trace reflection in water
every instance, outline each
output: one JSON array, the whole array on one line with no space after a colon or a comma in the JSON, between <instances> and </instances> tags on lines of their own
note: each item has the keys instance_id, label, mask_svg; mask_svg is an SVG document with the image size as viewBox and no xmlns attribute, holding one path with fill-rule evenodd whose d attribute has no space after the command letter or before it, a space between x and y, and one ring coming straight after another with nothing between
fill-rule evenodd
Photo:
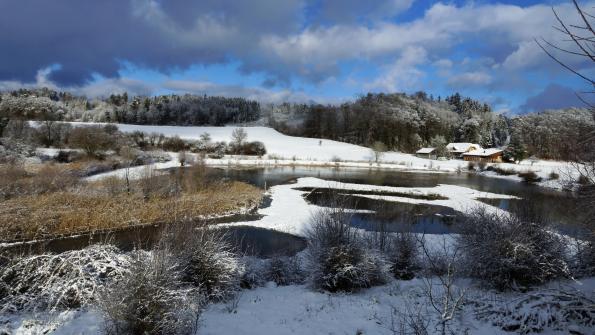
<instances>
[{"instance_id":1,"label":"reflection in water","mask_svg":"<svg viewBox=\"0 0 595 335\"><path fill-rule=\"evenodd\" d=\"M47 252L59 253L71 250L82 249L92 244L105 243L112 244L125 251L130 251L134 249L151 249L160 238L164 225L153 225L130 228L107 233L88 234L31 243L11 247L4 250L14 254L39 254ZM268 257L276 255L293 255L307 247L304 239L293 235L272 230L247 226L224 227L231 242L244 254L263 257ZM249 221L250 218L257 219L261 216L240 215L218 220L218 223L229 222Z\"/></svg>"},{"instance_id":2,"label":"reflection in water","mask_svg":"<svg viewBox=\"0 0 595 335\"><path fill-rule=\"evenodd\" d=\"M421 215L413 218L405 217L390 219L390 220L379 218L374 214L358 214L352 215L350 224L355 227L369 231L392 232L409 232L431 234L446 234L458 232L455 225L451 223L454 219L450 217L438 214L430 215Z\"/></svg>"}]
</instances>

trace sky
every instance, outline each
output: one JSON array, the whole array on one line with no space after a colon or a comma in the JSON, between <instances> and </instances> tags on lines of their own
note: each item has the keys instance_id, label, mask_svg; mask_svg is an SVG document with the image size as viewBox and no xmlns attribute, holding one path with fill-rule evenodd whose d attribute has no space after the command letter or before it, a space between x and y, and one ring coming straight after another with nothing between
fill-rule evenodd
<instances>
[{"instance_id":1,"label":"sky","mask_svg":"<svg viewBox=\"0 0 595 335\"><path fill-rule=\"evenodd\" d=\"M126 91L133 95L180 94L184 93L246 97L264 102L311 102L335 104L354 99L363 94L425 91L435 97L460 93L488 103L498 112L517 113L582 105L575 93L589 90L588 84L560 67L540 49L534 40L542 38L565 47L564 37L552 27L556 24L552 8L567 22L577 22L578 17L569 0L432 1L426 0L210 0L111 0L93 1L71 0L0 0L0 90L42 86L92 97L99 97ZM594 76L593 65L580 57L558 54L564 61L586 74ZM585 8L594 8L595 0L578 1Z\"/></svg>"}]
</instances>

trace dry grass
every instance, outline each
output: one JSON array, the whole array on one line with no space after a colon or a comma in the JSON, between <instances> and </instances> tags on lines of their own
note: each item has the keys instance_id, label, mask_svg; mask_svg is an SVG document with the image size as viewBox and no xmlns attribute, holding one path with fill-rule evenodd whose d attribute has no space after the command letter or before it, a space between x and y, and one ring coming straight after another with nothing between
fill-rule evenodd
<instances>
[{"instance_id":1,"label":"dry grass","mask_svg":"<svg viewBox=\"0 0 595 335\"><path fill-rule=\"evenodd\" d=\"M241 208L249 208L258 204L262 196L262 190L247 184L238 182L228 182L224 183L214 183L192 192L183 192L179 194L165 197L157 194L148 196L138 192L113 194L106 192L89 192L61 191L36 195L26 195L0 202L0 241L28 240L100 230L121 228L133 225L161 223L195 219L200 217L221 215L235 211Z\"/></svg>"}]
</instances>

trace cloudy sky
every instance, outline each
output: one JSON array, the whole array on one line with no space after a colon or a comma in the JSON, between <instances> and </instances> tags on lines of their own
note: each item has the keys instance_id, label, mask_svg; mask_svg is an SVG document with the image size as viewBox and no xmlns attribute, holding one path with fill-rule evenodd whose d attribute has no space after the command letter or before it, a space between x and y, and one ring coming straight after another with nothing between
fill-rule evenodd
<instances>
[{"instance_id":1,"label":"cloudy sky","mask_svg":"<svg viewBox=\"0 0 595 335\"><path fill-rule=\"evenodd\" d=\"M94 1L72 0L0 0L0 90L22 87L43 86L69 90L90 96L100 96L125 90L134 94L188 93L250 97L265 101L312 101L334 103L352 99L365 92L412 92L423 90L435 96L444 96L457 91L490 103L496 110L514 112L581 105L573 92L588 90L586 84L563 70L543 53L534 42L534 38L544 38L556 43L564 38L552 28L554 21L552 6L569 22L577 19L569 0L488 1L370 0L111 0ZM577 58L564 56L566 61L591 76L595 71L589 63ZM580 1L586 8L593 8L595 1Z\"/></svg>"}]
</instances>

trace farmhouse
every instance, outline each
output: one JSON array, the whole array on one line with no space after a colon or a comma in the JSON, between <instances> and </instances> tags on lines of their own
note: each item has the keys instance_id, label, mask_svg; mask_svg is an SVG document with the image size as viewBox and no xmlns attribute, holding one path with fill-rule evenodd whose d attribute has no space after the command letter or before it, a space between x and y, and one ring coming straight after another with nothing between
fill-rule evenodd
<instances>
[{"instance_id":1,"label":"farmhouse","mask_svg":"<svg viewBox=\"0 0 595 335\"><path fill-rule=\"evenodd\" d=\"M446 148L451 156L457 158L462 158L462 155L465 153L476 150L480 150L482 149L480 145L479 144L469 143L449 143L446 147Z\"/></svg>"},{"instance_id":2,"label":"farmhouse","mask_svg":"<svg viewBox=\"0 0 595 335\"><path fill-rule=\"evenodd\" d=\"M499 149L482 149L480 150L476 150L464 153L463 152L463 157L465 161L474 161L490 163L497 163L502 162L503 151Z\"/></svg>"},{"instance_id":3,"label":"farmhouse","mask_svg":"<svg viewBox=\"0 0 595 335\"><path fill-rule=\"evenodd\" d=\"M416 152L416 156L422 158L432 159L436 159L436 149L434 148L422 148L417 151Z\"/></svg>"}]
</instances>

